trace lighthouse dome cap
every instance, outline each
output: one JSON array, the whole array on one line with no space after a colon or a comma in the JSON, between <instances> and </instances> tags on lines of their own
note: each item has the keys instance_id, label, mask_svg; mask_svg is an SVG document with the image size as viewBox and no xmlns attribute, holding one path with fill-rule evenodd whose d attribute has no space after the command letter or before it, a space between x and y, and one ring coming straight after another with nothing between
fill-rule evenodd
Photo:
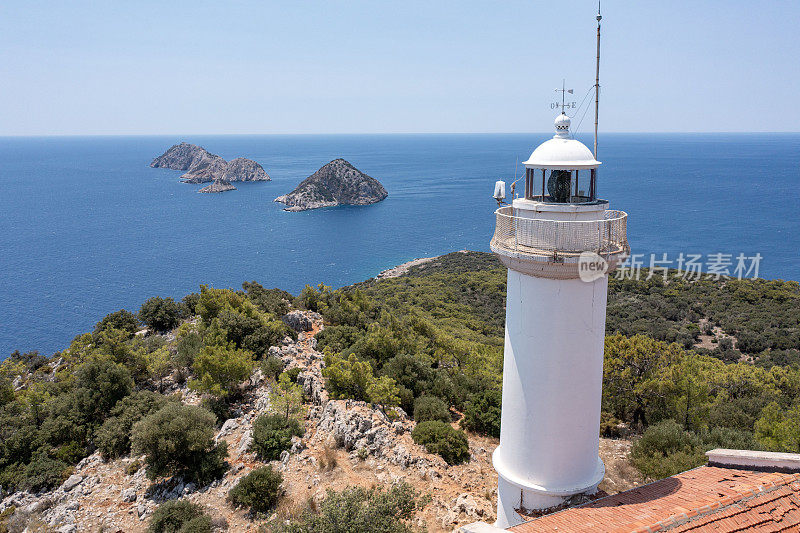
<instances>
[{"instance_id":1,"label":"lighthouse dome cap","mask_svg":"<svg viewBox=\"0 0 800 533\"><path fill-rule=\"evenodd\" d=\"M569 170L588 169L597 168L601 163L595 159L591 151L582 143L572 137L569 131L571 123L570 118L562 112L554 121L556 133L553 138L539 145L524 164L528 168L560 169Z\"/></svg>"}]
</instances>

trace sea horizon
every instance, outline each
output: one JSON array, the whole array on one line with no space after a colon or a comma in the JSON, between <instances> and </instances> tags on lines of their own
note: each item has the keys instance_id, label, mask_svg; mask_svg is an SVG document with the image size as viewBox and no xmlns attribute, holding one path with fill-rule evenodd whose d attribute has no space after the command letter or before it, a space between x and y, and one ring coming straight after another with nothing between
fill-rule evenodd
<instances>
[{"instance_id":1,"label":"sea horizon","mask_svg":"<svg viewBox=\"0 0 800 533\"><path fill-rule=\"evenodd\" d=\"M534 147L553 135L549 133L383 133L379 134L129 135L0 137L1 179L8 192L0 200L0 248L5 251L7 282L0 292L0 360L16 349L50 354L66 348L73 337L90 329L104 315L124 307L133 312L150 296L181 297L205 284L235 288L250 280L296 293L306 284L349 285L414 258L435 256L463 249L487 251L494 224L492 191L495 180L511 182ZM800 204L795 188L800 176L800 133L602 133L600 139L599 195L629 214L628 231L633 253L663 254L674 260L679 253L763 255L758 277L800 280L800 269L794 251L800 246L796 217ZM379 204L288 213L272 199L289 191L324 164L340 156L384 184L390 196ZM236 184L238 190L217 195L195 194L201 186L179 183L181 172L149 168L150 161L181 140L196 143L225 158L248 157L262 164L274 181ZM591 146L590 133L577 137Z\"/></svg>"}]
</instances>

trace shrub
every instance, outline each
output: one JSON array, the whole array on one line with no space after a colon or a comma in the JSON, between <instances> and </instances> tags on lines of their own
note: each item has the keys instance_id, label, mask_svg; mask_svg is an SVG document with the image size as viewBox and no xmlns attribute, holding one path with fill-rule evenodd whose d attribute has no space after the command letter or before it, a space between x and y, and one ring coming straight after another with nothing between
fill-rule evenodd
<instances>
[{"instance_id":1,"label":"shrub","mask_svg":"<svg viewBox=\"0 0 800 533\"><path fill-rule=\"evenodd\" d=\"M294 367L286 371L286 374L291 382L296 383L298 377L302 370L298 367Z\"/></svg>"},{"instance_id":2,"label":"shrub","mask_svg":"<svg viewBox=\"0 0 800 533\"><path fill-rule=\"evenodd\" d=\"M21 364L26 371L30 373L34 372L48 363L48 358L42 355L37 351L22 353L16 350L8 356L8 362L13 362Z\"/></svg>"},{"instance_id":3,"label":"shrub","mask_svg":"<svg viewBox=\"0 0 800 533\"><path fill-rule=\"evenodd\" d=\"M13 387L10 381L6 378L0 377L0 408L14 400L15 396Z\"/></svg>"},{"instance_id":4,"label":"shrub","mask_svg":"<svg viewBox=\"0 0 800 533\"><path fill-rule=\"evenodd\" d=\"M97 359L88 361L78 366L74 372L74 389L64 397L58 409L69 414L69 418L77 421L82 424L93 426L102 422L119 400L129 395L133 387L133 381L128 370L123 365L104 359Z\"/></svg>"},{"instance_id":5,"label":"shrub","mask_svg":"<svg viewBox=\"0 0 800 533\"><path fill-rule=\"evenodd\" d=\"M197 305L200 299L200 295L195 292L185 295L181 301L182 306L184 315L188 318L197 314Z\"/></svg>"},{"instance_id":6,"label":"shrub","mask_svg":"<svg viewBox=\"0 0 800 533\"><path fill-rule=\"evenodd\" d=\"M269 379L277 380L278 376L282 373L285 365L279 357L270 355L261 362L261 369L264 376Z\"/></svg>"},{"instance_id":7,"label":"shrub","mask_svg":"<svg viewBox=\"0 0 800 533\"><path fill-rule=\"evenodd\" d=\"M465 434L446 423L438 421L426 421L416 425L412 433L412 437L415 443L425 446L427 452L438 454L450 465L460 464L469 460L469 451L468 442Z\"/></svg>"},{"instance_id":8,"label":"shrub","mask_svg":"<svg viewBox=\"0 0 800 533\"><path fill-rule=\"evenodd\" d=\"M141 462L137 459L130 463L125 466L125 471L126 475L132 476L138 472L142 466Z\"/></svg>"},{"instance_id":9,"label":"shrub","mask_svg":"<svg viewBox=\"0 0 800 533\"><path fill-rule=\"evenodd\" d=\"M206 483L221 476L227 468L225 461L227 453L227 446L225 442L214 443L215 423L215 415L200 407L183 405L176 402L170 402L158 411L146 417L134 425L131 437L132 448L137 454L146 454L147 474L151 479L159 476L180 475L189 480Z\"/></svg>"},{"instance_id":10,"label":"shrub","mask_svg":"<svg viewBox=\"0 0 800 533\"><path fill-rule=\"evenodd\" d=\"M357 360L355 356L351 354L347 359L332 356L323 370L323 375L326 379L326 386L332 399L351 399L369 401L367 390L368 382L373 376L373 371L369 362Z\"/></svg>"},{"instance_id":11,"label":"shrub","mask_svg":"<svg viewBox=\"0 0 800 533\"><path fill-rule=\"evenodd\" d=\"M247 293L248 298L262 311L268 313L279 316L286 314L289 310L290 303L293 298L290 293L277 289L266 289L255 281L242 283L242 287Z\"/></svg>"},{"instance_id":12,"label":"shrub","mask_svg":"<svg viewBox=\"0 0 800 533\"><path fill-rule=\"evenodd\" d=\"M605 411L601 412L600 432L600 436L607 438L619 438L623 436L622 422L610 413Z\"/></svg>"},{"instance_id":13,"label":"shrub","mask_svg":"<svg viewBox=\"0 0 800 533\"><path fill-rule=\"evenodd\" d=\"M193 366L196 378L190 382L190 388L220 397L225 397L231 394L241 382L249 377L255 364L251 352L239 349L232 349L222 346L215 345L204 347L196 357Z\"/></svg>"},{"instance_id":14,"label":"shrub","mask_svg":"<svg viewBox=\"0 0 800 533\"><path fill-rule=\"evenodd\" d=\"M139 322L134 314L122 308L121 310L108 314L95 325L95 334L110 329L114 329L126 332L131 338L139 328Z\"/></svg>"},{"instance_id":15,"label":"shrub","mask_svg":"<svg viewBox=\"0 0 800 533\"><path fill-rule=\"evenodd\" d=\"M200 505L184 500L171 500L160 505L154 512L150 521L148 529L148 533L211 533L211 520Z\"/></svg>"},{"instance_id":16,"label":"shrub","mask_svg":"<svg viewBox=\"0 0 800 533\"><path fill-rule=\"evenodd\" d=\"M450 422L451 418L448 406L440 398L433 396L421 396L414 401L413 414L414 420L418 422L433 421Z\"/></svg>"},{"instance_id":17,"label":"shrub","mask_svg":"<svg viewBox=\"0 0 800 533\"><path fill-rule=\"evenodd\" d=\"M251 449L257 453L263 460L270 461L278 459L282 451L287 450L291 447L291 436L302 436L304 432L299 422L295 419L286 417L280 414L260 415L253 424Z\"/></svg>"},{"instance_id":18,"label":"shrub","mask_svg":"<svg viewBox=\"0 0 800 533\"><path fill-rule=\"evenodd\" d=\"M642 437L635 441L631 449L630 456L634 465L646 476L653 479L661 479L703 464L705 459L702 441L693 433L686 431L674 420L668 419L650 427L643 433Z\"/></svg>"},{"instance_id":19,"label":"shrub","mask_svg":"<svg viewBox=\"0 0 800 533\"><path fill-rule=\"evenodd\" d=\"M153 331L162 332L171 330L179 324L182 314L181 307L171 298L152 297L144 302L138 314L139 320Z\"/></svg>"},{"instance_id":20,"label":"shrub","mask_svg":"<svg viewBox=\"0 0 800 533\"><path fill-rule=\"evenodd\" d=\"M111 411L111 415L96 432L96 445L105 459L119 457L130 452L130 435L133 425L140 420L163 407L168 400L163 396L149 391L139 391L119 401Z\"/></svg>"},{"instance_id":21,"label":"shrub","mask_svg":"<svg viewBox=\"0 0 800 533\"><path fill-rule=\"evenodd\" d=\"M185 523L183 525L179 531L179 533L211 533L214 527L211 519L208 515L204 515L196 517Z\"/></svg>"},{"instance_id":22,"label":"shrub","mask_svg":"<svg viewBox=\"0 0 800 533\"><path fill-rule=\"evenodd\" d=\"M200 352L203 347L202 337L196 332L191 331L180 338L177 343L177 352L175 362L179 366L188 368L193 366L195 358Z\"/></svg>"},{"instance_id":23,"label":"shrub","mask_svg":"<svg viewBox=\"0 0 800 533\"><path fill-rule=\"evenodd\" d=\"M41 490L54 488L61 484L71 473L71 469L69 465L63 461L57 459L53 459L45 455L37 455L24 469L24 478L22 484L22 488L32 492L37 492Z\"/></svg>"},{"instance_id":24,"label":"shrub","mask_svg":"<svg viewBox=\"0 0 800 533\"><path fill-rule=\"evenodd\" d=\"M270 404L273 412L282 414L285 419L296 419L304 413L303 400L303 393L300 385L291 381L288 373L282 373L273 385L269 394Z\"/></svg>"},{"instance_id":25,"label":"shrub","mask_svg":"<svg viewBox=\"0 0 800 533\"><path fill-rule=\"evenodd\" d=\"M352 354L346 359L336 356L327 358L327 365L323 370L323 375L326 379L326 386L333 399L345 399L349 398L389 406L400 405L399 390L393 378L386 376L375 377L370 362L360 361Z\"/></svg>"},{"instance_id":26,"label":"shrub","mask_svg":"<svg viewBox=\"0 0 800 533\"><path fill-rule=\"evenodd\" d=\"M212 396L202 398L200 406L215 415L218 425L231 418L235 417L232 405L234 398L219 398Z\"/></svg>"},{"instance_id":27,"label":"shrub","mask_svg":"<svg viewBox=\"0 0 800 533\"><path fill-rule=\"evenodd\" d=\"M423 509L429 501L429 497L423 497L404 481L389 488L373 488L368 490L360 487L347 488L341 492L335 492L329 489L325 498L320 504L317 513L310 509L305 510L298 520L288 524L282 521L271 525L272 533L411 533L415 531L409 523L415 513Z\"/></svg>"},{"instance_id":28,"label":"shrub","mask_svg":"<svg viewBox=\"0 0 800 533\"><path fill-rule=\"evenodd\" d=\"M273 507L278 502L280 486L283 480L282 475L270 466L266 466L254 470L242 478L228 493L228 500L236 506L249 508L252 513L265 513Z\"/></svg>"},{"instance_id":29,"label":"shrub","mask_svg":"<svg viewBox=\"0 0 800 533\"><path fill-rule=\"evenodd\" d=\"M464 411L464 417L461 423L462 427L474 432L494 437L499 438L500 434L501 412L502 394L500 390L494 389L489 389L476 394L466 403Z\"/></svg>"}]
</instances>

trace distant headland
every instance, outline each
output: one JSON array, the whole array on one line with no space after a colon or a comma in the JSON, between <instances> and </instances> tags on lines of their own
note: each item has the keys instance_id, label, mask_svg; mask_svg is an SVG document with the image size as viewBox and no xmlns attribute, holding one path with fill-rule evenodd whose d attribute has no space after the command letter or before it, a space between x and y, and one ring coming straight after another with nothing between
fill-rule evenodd
<instances>
[{"instance_id":1,"label":"distant headland","mask_svg":"<svg viewBox=\"0 0 800 533\"><path fill-rule=\"evenodd\" d=\"M213 182L213 184L197 191L207 193L222 192L235 189L230 182L241 181L271 181L270 177L259 163L245 158L238 158L228 161L217 155L211 153L199 146L183 142L175 145L170 148L163 154L152 161L150 166L154 168L163 168L188 171L179 178L184 182L195 184Z\"/></svg>"},{"instance_id":2,"label":"distant headland","mask_svg":"<svg viewBox=\"0 0 800 533\"><path fill-rule=\"evenodd\" d=\"M275 202L283 203L287 205L286 211L298 211L342 205L366 205L376 203L386 198L389 194L379 181L361 172L346 160L340 158L329 162L303 181L290 193L276 198Z\"/></svg>"}]
</instances>

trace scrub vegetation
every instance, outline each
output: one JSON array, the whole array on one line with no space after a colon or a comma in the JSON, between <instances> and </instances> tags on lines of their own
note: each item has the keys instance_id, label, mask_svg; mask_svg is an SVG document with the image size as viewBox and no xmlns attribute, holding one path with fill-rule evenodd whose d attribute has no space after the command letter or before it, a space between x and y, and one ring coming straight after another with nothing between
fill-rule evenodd
<instances>
[{"instance_id":1,"label":"scrub vegetation","mask_svg":"<svg viewBox=\"0 0 800 533\"><path fill-rule=\"evenodd\" d=\"M80 460L98 449L109 459L135 452L144 454L149 477L179 475L203 485L226 471L224 443L214 444L213 431L241 398L242 384L258 366L275 383L274 412L256 421L253 447L265 461L277 457L302 433L303 401L296 374L284 373L280 359L269 356L269 348L296 334L279 318L293 306L321 313L326 328L315 336L327 362L324 375L331 398L352 398L376 404L390 417L400 408L418 420L415 440L454 463L469 459L464 431L499 437L506 269L489 253L454 253L415 267L401 277L368 281L340 289L308 286L297 296L251 282L236 290L205 287L179 301L151 297L137 314L122 310L102 318L92 332L77 336L67 349L50 357L16 351L0 364L0 484L4 491L50 489L62 483ZM701 464L706 449L722 446L800 452L800 285L793 281L684 279L645 272L643 279L610 281L602 409L604 435L634 435L633 460L646 476L659 477ZM347 520L386 515L400 532L409 508L408 492L377 491L329 493L338 503L309 512L290 531L305 531L324 521L339 503L355 510ZM205 399L202 406L185 406L165 394L164 382L186 382ZM239 505L252 507L248 495L273 486L274 477L261 473L235 497Z\"/></svg>"}]
</instances>

